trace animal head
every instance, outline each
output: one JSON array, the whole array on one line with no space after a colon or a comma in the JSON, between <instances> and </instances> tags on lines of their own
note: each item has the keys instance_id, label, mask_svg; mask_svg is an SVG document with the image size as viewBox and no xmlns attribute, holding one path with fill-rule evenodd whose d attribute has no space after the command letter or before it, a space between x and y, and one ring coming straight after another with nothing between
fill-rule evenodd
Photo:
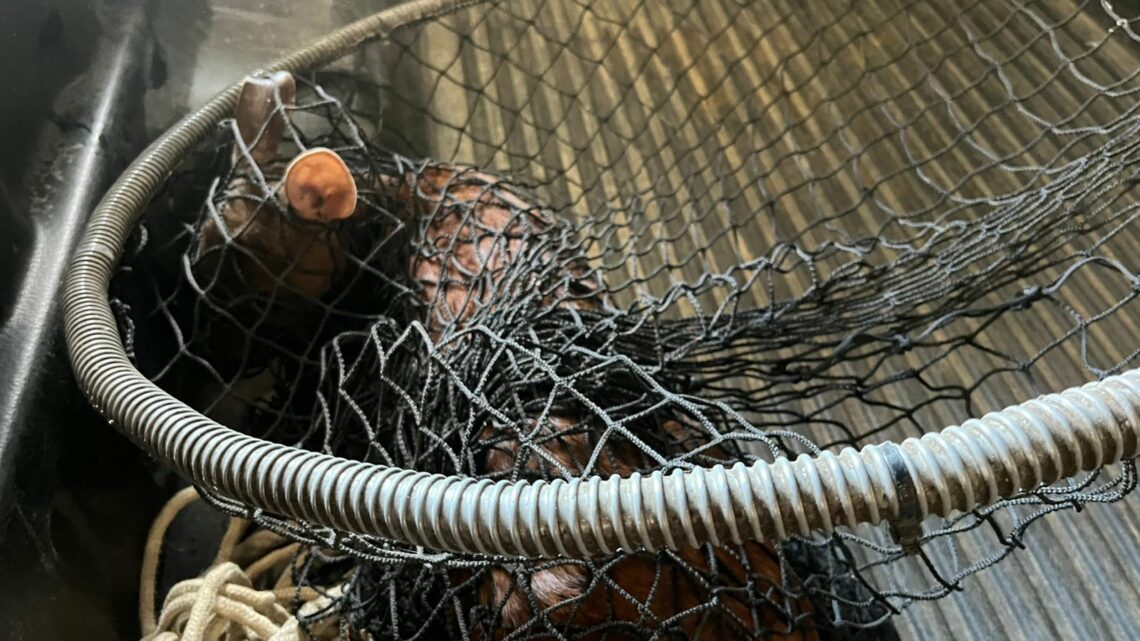
<instances>
[{"instance_id":1,"label":"animal head","mask_svg":"<svg viewBox=\"0 0 1140 641\"><path fill-rule=\"evenodd\" d=\"M328 222L348 218L355 210L357 191L354 179L347 165L336 152L325 148L313 148L304 151L291 160L284 171L280 194L284 203L302 219L317 222ZM266 76L251 76L244 81L235 109L235 123L239 139L234 148L234 163L241 163L247 156L260 167L269 167L279 162L280 147L287 128L285 113L295 103L296 85L293 76L287 72L277 72Z\"/></svg>"},{"instance_id":2,"label":"animal head","mask_svg":"<svg viewBox=\"0 0 1140 641\"><path fill-rule=\"evenodd\" d=\"M208 216L201 229L200 254L203 258L218 254L233 256L233 262L223 261L224 276L240 276L240 287L261 295L318 298L330 289L336 274L344 268L345 258L341 241L331 223L352 217L357 207L357 187L349 167L336 152L322 147L305 150L286 163L280 151L289 126L285 112L295 104L296 86L291 74L279 72L245 79L234 112L236 138L232 153L236 176L224 188L223 197L215 215ZM282 207L273 207L268 200L275 199ZM278 182L264 182L280 175ZM226 252L214 251L225 245Z\"/></svg>"}]
</instances>

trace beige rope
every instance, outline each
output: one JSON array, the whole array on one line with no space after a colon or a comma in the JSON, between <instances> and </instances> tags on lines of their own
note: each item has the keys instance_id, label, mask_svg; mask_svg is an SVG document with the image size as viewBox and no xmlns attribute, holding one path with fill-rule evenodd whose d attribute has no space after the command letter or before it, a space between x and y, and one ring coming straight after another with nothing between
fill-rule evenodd
<instances>
[{"instance_id":1,"label":"beige rope","mask_svg":"<svg viewBox=\"0 0 1140 641\"><path fill-rule=\"evenodd\" d=\"M144 635L148 635L154 631L156 626L154 606L158 566L165 534L174 519L187 505L200 498L194 487L187 487L175 494L162 508L151 527L145 546L141 571L140 592L140 626Z\"/></svg>"},{"instance_id":2,"label":"beige rope","mask_svg":"<svg viewBox=\"0 0 1140 641\"><path fill-rule=\"evenodd\" d=\"M276 533L261 529L250 530L250 521L233 517L219 543L217 555L209 569L200 577L183 581L175 585L166 596L161 612L156 621L155 606L158 567L167 530L180 512L200 497L194 488L187 488L174 495L162 509L152 525L145 548L140 585L140 622L144 641L301 641L310 637L319 641L336 638L339 628L339 617L334 613L310 625L306 636L299 619L326 610L341 593L342 587L338 585L323 591L308 587L296 588L292 583L291 570L294 560L305 553L300 544L291 542ZM252 586L262 576L274 584L272 589L258 590ZM289 608L299 602L301 606L295 616ZM363 633L356 638L368 639Z\"/></svg>"}]
</instances>

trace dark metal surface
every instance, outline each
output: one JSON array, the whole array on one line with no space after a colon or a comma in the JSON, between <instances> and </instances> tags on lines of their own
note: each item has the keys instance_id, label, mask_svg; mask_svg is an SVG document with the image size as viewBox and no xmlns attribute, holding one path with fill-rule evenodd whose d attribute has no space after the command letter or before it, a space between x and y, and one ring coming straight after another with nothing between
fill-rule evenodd
<instances>
[{"instance_id":1,"label":"dark metal surface","mask_svg":"<svg viewBox=\"0 0 1140 641\"><path fill-rule=\"evenodd\" d=\"M292 36L310 37L304 28L286 29L293 22L323 34L336 16L324 5L303 13L282 9L274 16L196 1L107 0L69 1L12 0L0 6L0 135L6 146L0 157L0 365L4 372L0 387L0 639L136 639L137 587L143 540L150 522L176 479L151 465L138 449L110 429L85 401L74 383L59 327L59 290L64 269L89 213L110 183L153 136L186 112L202 92L212 93L271 55L298 45ZM215 56L199 66L199 49L210 47Z\"/></svg>"},{"instance_id":2,"label":"dark metal surface","mask_svg":"<svg viewBox=\"0 0 1140 641\"><path fill-rule=\"evenodd\" d=\"M59 334L58 292L67 261L92 205L113 177L143 144L141 97L154 80L154 45L148 32L145 1L112 3L12 2L0 3L0 60L4 97L0 102L6 152L0 158L0 223L5 231L0 261L0 364L5 374L0 385L0 591L0 638L51 639L77 635L95 640L131 636L134 574L149 512L162 496L142 460L125 441L110 434L76 391Z\"/></svg>"}]
</instances>

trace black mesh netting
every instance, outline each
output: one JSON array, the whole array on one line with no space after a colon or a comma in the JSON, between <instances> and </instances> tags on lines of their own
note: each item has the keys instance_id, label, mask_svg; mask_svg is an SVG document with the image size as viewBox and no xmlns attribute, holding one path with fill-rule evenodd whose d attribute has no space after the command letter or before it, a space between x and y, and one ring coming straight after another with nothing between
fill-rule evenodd
<instances>
[{"instance_id":1,"label":"black mesh netting","mask_svg":"<svg viewBox=\"0 0 1140 641\"><path fill-rule=\"evenodd\" d=\"M524 0L476 7L397 32L299 83L295 104L278 89L272 116L228 122L173 176L140 227L113 294L128 348L142 373L209 416L251 434L360 460L478 478L543 479L619 474L789 456L916 435L1136 365L1139 251L1136 161L1140 159L1140 49L1126 10L1106 3L668 2ZM256 522L312 544L294 570L299 586L348 581L334 607L372 638L751 638L782 635L855 634L917 600L939 598L1021 546L1026 528L1047 512L1118 500L1136 484L1131 463L942 521L928 520L918 555L905 555L883 526L788 542L543 562L438 554L253 513ZM346 190L326 152L304 177L287 163L313 148L331 148L344 160L359 193L354 209L328 214Z\"/></svg>"}]
</instances>

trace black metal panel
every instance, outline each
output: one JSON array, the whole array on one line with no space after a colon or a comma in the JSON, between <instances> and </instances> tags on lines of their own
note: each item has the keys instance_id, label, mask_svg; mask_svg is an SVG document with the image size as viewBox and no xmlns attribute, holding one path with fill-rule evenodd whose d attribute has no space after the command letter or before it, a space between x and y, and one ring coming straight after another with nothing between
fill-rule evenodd
<instances>
[{"instance_id":1,"label":"black metal panel","mask_svg":"<svg viewBox=\"0 0 1140 641\"><path fill-rule=\"evenodd\" d=\"M79 638L114 639L135 637L136 585L141 546L151 515L164 494L137 449L110 430L86 402L74 383L59 328L58 291L72 250L88 214L107 186L144 144L143 94L156 79L157 50L149 28L148 1L136 0L111 3L11 0L0 4L0 78L3 84L0 114L6 151L0 158L0 288L0 460L0 638L31 639Z\"/></svg>"}]
</instances>

